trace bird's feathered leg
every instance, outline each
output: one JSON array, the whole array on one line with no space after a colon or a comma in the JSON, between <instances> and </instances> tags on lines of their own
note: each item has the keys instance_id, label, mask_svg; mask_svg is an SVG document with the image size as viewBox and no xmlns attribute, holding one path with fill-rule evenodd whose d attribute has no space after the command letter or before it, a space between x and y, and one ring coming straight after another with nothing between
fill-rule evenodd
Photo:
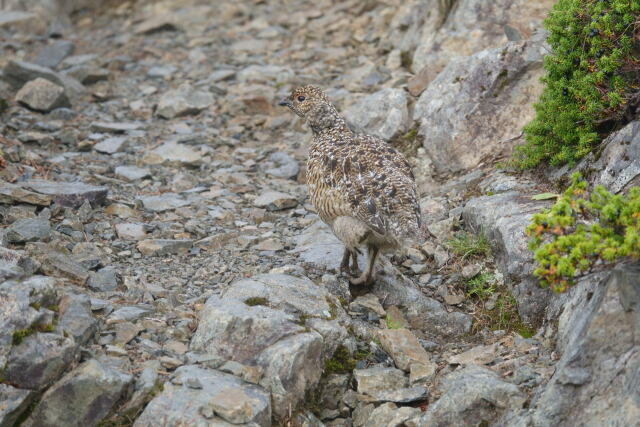
<instances>
[{"instance_id":1,"label":"bird's feathered leg","mask_svg":"<svg viewBox=\"0 0 640 427\"><path fill-rule=\"evenodd\" d=\"M368 261L367 266L364 272L357 278L350 279L350 283L353 285L370 285L373 283L373 279L374 267L377 256L379 252L379 248L370 244L368 247Z\"/></svg>"},{"instance_id":2,"label":"bird's feathered leg","mask_svg":"<svg viewBox=\"0 0 640 427\"><path fill-rule=\"evenodd\" d=\"M355 250L351 251L352 264L351 265L351 274L354 276L360 273L358 263L358 254L359 252L357 248Z\"/></svg>"}]
</instances>

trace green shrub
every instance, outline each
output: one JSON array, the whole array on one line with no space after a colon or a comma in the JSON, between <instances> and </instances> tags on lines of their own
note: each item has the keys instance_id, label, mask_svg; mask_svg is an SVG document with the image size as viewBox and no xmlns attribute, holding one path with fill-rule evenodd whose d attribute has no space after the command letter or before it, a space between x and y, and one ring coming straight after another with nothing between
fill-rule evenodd
<instances>
[{"instance_id":1,"label":"green shrub","mask_svg":"<svg viewBox=\"0 0 640 427\"><path fill-rule=\"evenodd\" d=\"M596 186L590 195L587 191L587 184L578 174L574 174L570 186L551 208L535 215L526 232L532 237L529 247L533 251L537 267L534 272L543 286L551 286L556 292L563 292L572 284L575 277L592 271L594 267L607 265L623 258L640 258L640 187L632 187L627 196L610 194L603 186Z\"/></svg>"},{"instance_id":2,"label":"green shrub","mask_svg":"<svg viewBox=\"0 0 640 427\"><path fill-rule=\"evenodd\" d=\"M544 64L547 75L542 79L546 86L539 101L535 106L536 118L525 127L526 144L516 148L514 163L519 168L531 168L542 162L549 162L553 165L572 164L590 152L611 130L628 122L628 116L637 105L640 85L640 47L637 41L640 24L640 2L636 0L558 0L544 23L549 32L548 42L553 52L545 57Z\"/></svg>"}]
</instances>

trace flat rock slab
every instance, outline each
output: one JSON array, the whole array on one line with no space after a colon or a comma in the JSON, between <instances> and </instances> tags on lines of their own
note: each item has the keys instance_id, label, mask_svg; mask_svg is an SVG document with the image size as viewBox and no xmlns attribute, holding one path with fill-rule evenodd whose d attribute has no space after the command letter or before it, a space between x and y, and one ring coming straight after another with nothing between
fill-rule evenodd
<instances>
[{"instance_id":1,"label":"flat rock slab","mask_svg":"<svg viewBox=\"0 0 640 427\"><path fill-rule=\"evenodd\" d=\"M63 107L70 107L70 103L65 93L65 88L53 83L48 80L39 77L26 83L16 94L16 101L30 109L41 112L48 112L56 108Z\"/></svg>"},{"instance_id":2,"label":"flat rock slab","mask_svg":"<svg viewBox=\"0 0 640 427\"><path fill-rule=\"evenodd\" d=\"M35 18L37 15L33 13L17 11L11 11L3 10L0 16L0 27L5 25L9 25L22 22L31 19Z\"/></svg>"},{"instance_id":3,"label":"flat rock slab","mask_svg":"<svg viewBox=\"0 0 640 427\"><path fill-rule=\"evenodd\" d=\"M255 423L254 425L271 426L271 407L269 394L259 387L246 383L234 376L213 370L205 369L192 365L178 367L172 381L165 383L162 393L152 400L134 423L134 427L156 427L159 419L166 425L180 426L207 426Z\"/></svg>"},{"instance_id":4,"label":"flat rock slab","mask_svg":"<svg viewBox=\"0 0 640 427\"><path fill-rule=\"evenodd\" d=\"M114 169L116 177L130 181L135 181L141 179L146 178L151 176L151 171L148 169L135 166L119 166Z\"/></svg>"},{"instance_id":5,"label":"flat rock slab","mask_svg":"<svg viewBox=\"0 0 640 427\"><path fill-rule=\"evenodd\" d=\"M167 92L161 96L156 112L157 116L168 119L184 116L192 114L196 114L210 106L213 102L213 95L208 91L198 88L194 88L190 85L185 83L178 88Z\"/></svg>"},{"instance_id":6,"label":"flat rock slab","mask_svg":"<svg viewBox=\"0 0 640 427\"><path fill-rule=\"evenodd\" d=\"M42 49L36 58L35 63L44 67L55 68L67 57L71 55L75 49L75 44L68 40L58 40Z\"/></svg>"},{"instance_id":7,"label":"flat rock slab","mask_svg":"<svg viewBox=\"0 0 640 427\"><path fill-rule=\"evenodd\" d=\"M429 356L419 342L416 336L409 329L386 329L379 331L378 335L383 348L391 356L398 367L403 370L408 372L413 363L423 364L425 365L430 364Z\"/></svg>"},{"instance_id":8,"label":"flat rock slab","mask_svg":"<svg viewBox=\"0 0 640 427\"><path fill-rule=\"evenodd\" d=\"M6 181L0 181L0 203L5 204L26 203L36 205L45 206L49 206L52 200L51 196L39 194L35 192L29 191L17 185L5 182Z\"/></svg>"},{"instance_id":9,"label":"flat rock slab","mask_svg":"<svg viewBox=\"0 0 640 427\"><path fill-rule=\"evenodd\" d=\"M136 241L144 239L147 235L145 229L144 224L140 223L121 223L115 225L116 232L119 238L125 240Z\"/></svg>"},{"instance_id":10,"label":"flat rock slab","mask_svg":"<svg viewBox=\"0 0 640 427\"><path fill-rule=\"evenodd\" d=\"M161 212L187 206L191 203L184 199L177 194L173 193L165 193L157 196L144 196L139 199L142 203L143 207L148 210L154 212Z\"/></svg>"},{"instance_id":11,"label":"flat rock slab","mask_svg":"<svg viewBox=\"0 0 640 427\"><path fill-rule=\"evenodd\" d=\"M106 199L108 192L108 187L95 186L79 182L58 182L42 180L30 180L20 183L20 186L45 195L51 196L54 202L62 206L76 208L81 206L85 201L89 201L94 207L103 204Z\"/></svg>"},{"instance_id":12,"label":"flat rock slab","mask_svg":"<svg viewBox=\"0 0 640 427\"><path fill-rule=\"evenodd\" d=\"M453 364L467 365L472 364L481 365L485 365L495 360L497 351L497 344L490 344L492 345L478 346L449 358L448 363Z\"/></svg>"},{"instance_id":13,"label":"flat rock slab","mask_svg":"<svg viewBox=\"0 0 640 427\"><path fill-rule=\"evenodd\" d=\"M46 427L79 425L86 426L95 425L110 413L115 404L123 397L133 380L132 376L102 364L93 358L86 362L67 374L44 394L40 402L36 407L29 420L31 424Z\"/></svg>"},{"instance_id":14,"label":"flat rock slab","mask_svg":"<svg viewBox=\"0 0 640 427\"><path fill-rule=\"evenodd\" d=\"M148 256L163 256L173 254L184 254L188 252L193 245L193 240L182 240L160 239L147 239L139 242L136 247L141 254Z\"/></svg>"},{"instance_id":15,"label":"flat rock slab","mask_svg":"<svg viewBox=\"0 0 640 427\"><path fill-rule=\"evenodd\" d=\"M142 159L145 164L153 165L166 163L181 164L195 166L202 163L202 154L191 147L187 145L172 141L163 144L146 154Z\"/></svg>"},{"instance_id":16,"label":"flat rock slab","mask_svg":"<svg viewBox=\"0 0 640 427\"><path fill-rule=\"evenodd\" d=\"M24 411L26 411L29 406L36 396L36 392L31 390L19 389L6 384L0 384L0 426L14 426Z\"/></svg>"},{"instance_id":17,"label":"flat rock slab","mask_svg":"<svg viewBox=\"0 0 640 427\"><path fill-rule=\"evenodd\" d=\"M127 146L127 138L123 137L112 137L104 140L94 145L95 150L101 153L108 154L112 154L123 151Z\"/></svg>"},{"instance_id":18,"label":"flat rock slab","mask_svg":"<svg viewBox=\"0 0 640 427\"><path fill-rule=\"evenodd\" d=\"M282 274L262 274L253 277L235 282L222 295L223 300L232 299L243 303L249 300L263 299L266 306L293 314L302 314L306 316L327 319L331 318L331 309L329 295L325 288L316 284L306 277L298 277Z\"/></svg>"},{"instance_id":19,"label":"flat rock slab","mask_svg":"<svg viewBox=\"0 0 640 427\"><path fill-rule=\"evenodd\" d=\"M37 241L45 239L49 237L51 233L51 228L48 220L37 218L25 218L17 220L6 229L6 237L10 243L21 243Z\"/></svg>"},{"instance_id":20,"label":"flat rock slab","mask_svg":"<svg viewBox=\"0 0 640 427\"><path fill-rule=\"evenodd\" d=\"M380 394L392 390L404 388L408 386L408 379L403 371L399 369L388 367L375 367L364 369L357 369L353 372L357 385L357 389L358 393L365 394L374 398Z\"/></svg>"},{"instance_id":21,"label":"flat rock slab","mask_svg":"<svg viewBox=\"0 0 640 427\"><path fill-rule=\"evenodd\" d=\"M274 191L269 191L264 193L257 197L254 201L254 206L261 208L264 208L270 211L275 211L287 209L292 208L298 205L297 199L290 195L285 193Z\"/></svg>"},{"instance_id":22,"label":"flat rock slab","mask_svg":"<svg viewBox=\"0 0 640 427\"><path fill-rule=\"evenodd\" d=\"M95 132L119 133L123 133L136 130L141 129L142 125L138 123L122 122L92 122L91 125L91 130Z\"/></svg>"}]
</instances>

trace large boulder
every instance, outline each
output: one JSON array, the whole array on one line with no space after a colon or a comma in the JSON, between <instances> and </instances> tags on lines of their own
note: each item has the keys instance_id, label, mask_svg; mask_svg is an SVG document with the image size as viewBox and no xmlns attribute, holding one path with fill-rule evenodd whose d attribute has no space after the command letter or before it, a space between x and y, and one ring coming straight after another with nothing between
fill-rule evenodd
<instances>
[{"instance_id":1,"label":"large boulder","mask_svg":"<svg viewBox=\"0 0 640 427\"><path fill-rule=\"evenodd\" d=\"M210 297L200 315L200 322L191 342L191 349L215 358L243 363L247 365L260 367L264 373L259 383L272 393L274 415L280 418L285 417L291 407L296 408L304 399L305 394L318 384L324 363L346 337L346 330L334 319L339 309L337 303L324 287L317 285L308 279L281 274L264 274L235 282L219 295Z\"/></svg>"},{"instance_id":2,"label":"large boulder","mask_svg":"<svg viewBox=\"0 0 640 427\"><path fill-rule=\"evenodd\" d=\"M489 2L481 0L430 0L427 7L428 11L413 58L412 67L415 72L428 73L432 80L452 59L469 55L482 50L500 46L510 40L530 38L534 30L538 29L554 1L546 0L535 2L524 0L500 0ZM420 10L417 5L415 10Z\"/></svg>"},{"instance_id":3,"label":"large boulder","mask_svg":"<svg viewBox=\"0 0 640 427\"><path fill-rule=\"evenodd\" d=\"M135 420L134 427L150 427L159 425L204 427L209 426L228 426L236 424L267 426L271 426L271 406L268 393L258 387L245 383L240 379L228 374L188 364L177 369L172 380L164 384L163 391L149 403L142 414Z\"/></svg>"},{"instance_id":4,"label":"large boulder","mask_svg":"<svg viewBox=\"0 0 640 427\"><path fill-rule=\"evenodd\" d=\"M569 291L563 301L559 301L558 306L563 308L558 321L558 350L562 355L550 380L536 395L530 408L503 420L502 425L559 426L586 425L635 425L640 417L640 390L637 386L640 359L640 264L618 267L603 280L601 275L587 277Z\"/></svg>"},{"instance_id":5,"label":"large boulder","mask_svg":"<svg viewBox=\"0 0 640 427\"><path fill-rule=\"evenodd\" d=\"M533 118L535 113L531 101L538 98L542 90L540 78L543 74L542 64L543 46L540 41L511 42L503 47L482 51L468 57L461 57L451 61L420 97L416 105L414 115L420 126L419 132L424 138L423 145L437 172L442 174L464 172L475 168L482 163L510 153L523 127Z\"/></svg>"},{"instance_id":6,"label":"large boulder","mask_svg":"<svg viewBox=\"0 0 640 427\"><path fill-rule=\"evenodd\" d=\"M133 379L132 375L121 372L102 364L94 359L91 359L70 372L45 393L28 421L29 425L34 426L52 427L57 426L92 426L96 424L110 413L115 405L125 396Z\"/></svg>"},{"instance_id":7,"label":"large boulder","mask_svg":"<svg viewBox=\"0 0 640 427\"><path fill-rule=\"evenodd\" d=\"M400 135L408 130L409 124L408 100L406 92L402 89L386 88L367 96L366 96L350 107L345 112L345 116L348 122L358 129L359 131L376 136L384 140L389 140Z\"/></svg>"},{"instance_id":8,"label":"large boulder","mask_svg":"<svg viewBox=\"0 0 640 427\"><path fill-rule=\"evenodd\" d=\"M527 398L515 385L502 381L496 373L486 368L474 365L470 366L447 375L440 386L441 396L438 400L430 405L427 411L419 420L418 425L431 426L467 426L490 425L501 413L513 408L522 408Z\"/></svg>"}]
</instances>

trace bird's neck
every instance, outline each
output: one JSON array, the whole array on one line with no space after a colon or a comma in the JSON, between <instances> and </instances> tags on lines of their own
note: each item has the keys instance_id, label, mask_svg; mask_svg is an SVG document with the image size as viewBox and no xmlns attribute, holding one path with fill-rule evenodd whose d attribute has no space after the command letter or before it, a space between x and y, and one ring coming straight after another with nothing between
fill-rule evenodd
<instances>
[{"instance_id":1,"label":"bird's neck","mask_svg":"<svg viewBox=\"0 0 640 427\"><path fill-rule=\"evenodd\" d=\"M311 114L308 117L307 122L315 136L320 136L328 134L343 133L351 134L352 132L347 125L344 119L332 105L324 104Z\"/></svg>"}]
</instances>

